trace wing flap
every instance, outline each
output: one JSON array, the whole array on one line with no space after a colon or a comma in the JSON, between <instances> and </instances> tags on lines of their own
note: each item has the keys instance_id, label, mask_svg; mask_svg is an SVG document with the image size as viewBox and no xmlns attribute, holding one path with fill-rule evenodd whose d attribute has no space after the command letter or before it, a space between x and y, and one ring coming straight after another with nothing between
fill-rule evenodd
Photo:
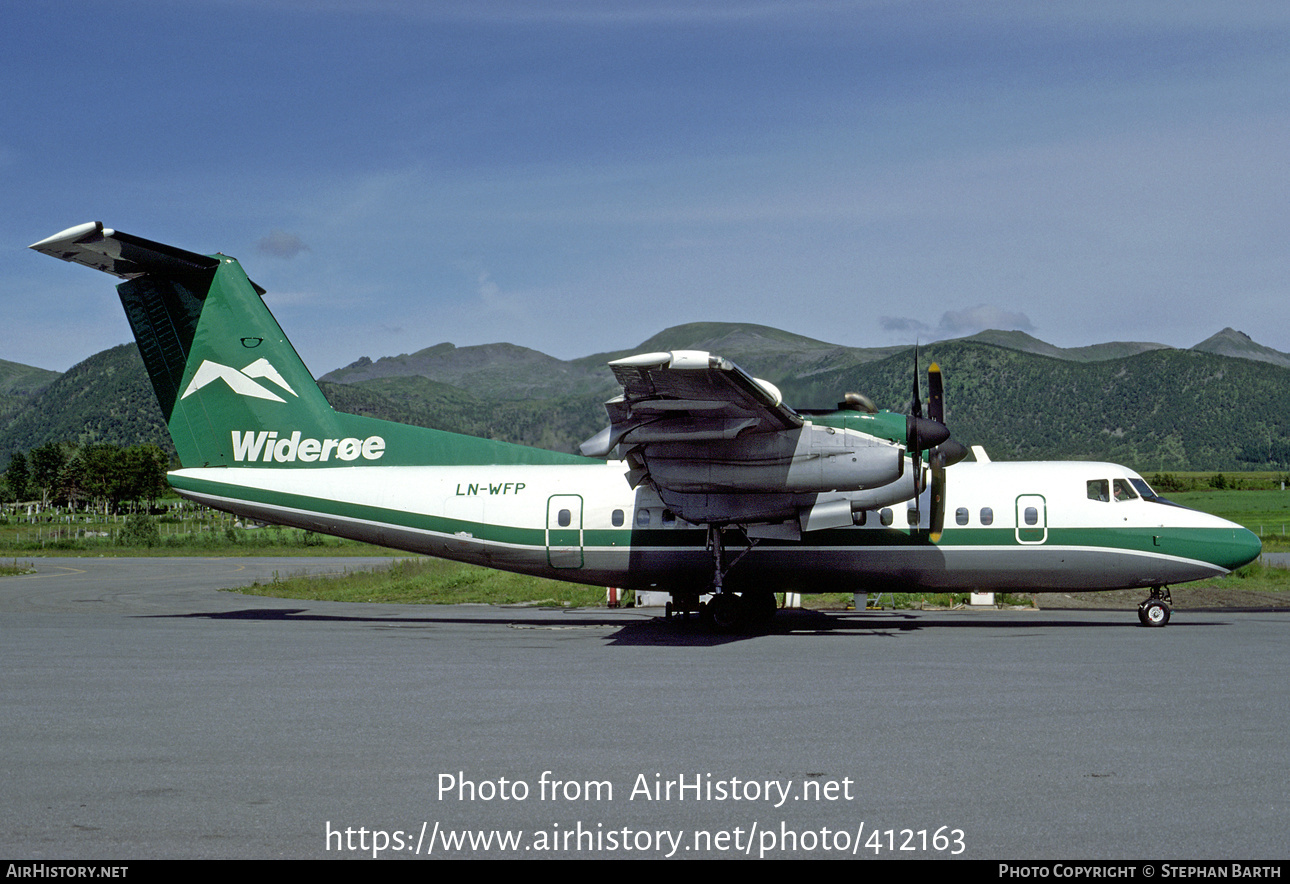
<instances>
[{"instance_id":1,"label":"wing flap","mask_svg":"<svg viewBox=\"0 0 1290 884\"><path fill-rule=\"evenodd\" d=\"M742 414L755 418L769 429L787 429L801 426L804 420L783 402L778 390L771 384L754 378L729 360L697 351L676 351L672 353L647 354L611 362L610 366L624 391L621 401L628 405L632 415L662 417L670 413L723 412L728 415Z\"/></svg>"},{"instance_id":2,"label":"wing flap","mask_svg":"<svg viewBox=\"0 0 1290 884\"><path fill-rule=\"evenodd\" d=\"M745 433L769 433L803 426L803 418L785 404L775 386L752 377L730 361L703 351L675 351L640 354L608 363L624 393L605 404L611 427L584 443L580 449L588 456L607 456L619 443L642 444L661 442L702 442L728 440Z\"/></svg>"}]
</instances>

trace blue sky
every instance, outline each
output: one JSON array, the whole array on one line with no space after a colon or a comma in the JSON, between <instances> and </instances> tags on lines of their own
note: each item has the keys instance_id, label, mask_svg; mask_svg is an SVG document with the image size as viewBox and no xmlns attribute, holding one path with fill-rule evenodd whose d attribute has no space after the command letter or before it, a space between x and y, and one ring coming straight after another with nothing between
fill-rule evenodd
<instances>
[{"instance_id":1,"label":"blue sky","mask_svg":"<svg viewBox=\"0 0 1290 884\"><path fill-rule=\"evenodd\" d=\"M90 220L186 248L238 256L314 373L441 343L515 342L564 358L631 347L669 325L712 320L762 323L835 343L861 347L960 336L988 327L1019 328L1062 347L1134 339L1188 347L1230 324L1275 349L1290 350L1290 6L1279 2L768 2L533 0L320 0L74 3L50 0L9 18L0 41L0 179L5 205L0 215L0 358L61 370L130 336L107 276L50 260L24 247L63 228Z\"/></svg>"}]
</instances>

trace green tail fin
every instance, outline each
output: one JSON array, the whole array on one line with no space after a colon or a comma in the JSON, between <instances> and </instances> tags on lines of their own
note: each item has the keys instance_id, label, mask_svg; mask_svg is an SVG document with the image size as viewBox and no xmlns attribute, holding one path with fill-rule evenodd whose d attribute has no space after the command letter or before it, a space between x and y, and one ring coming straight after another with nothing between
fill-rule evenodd
<instances>
[{"instance_id":1,"label":"green tail fin","mask_svg":"<svg viewBox=\"0 0 1290 884\"><path fill-rule=\"evenodd\" d=\"M334 411L261 298L264 291L250 281L236 260L222 255L204 256L127 235L95 223L72 228L31 246L35 250L125 278L117 288L183 466L276 467L584 462L574 456L345 414Z\"/></svg>"}]
</instances>

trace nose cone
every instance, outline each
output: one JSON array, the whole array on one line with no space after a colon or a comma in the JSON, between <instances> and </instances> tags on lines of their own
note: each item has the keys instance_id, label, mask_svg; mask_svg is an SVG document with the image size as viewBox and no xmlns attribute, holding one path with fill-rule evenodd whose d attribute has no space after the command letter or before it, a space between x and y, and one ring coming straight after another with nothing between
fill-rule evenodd
<instances>
[{"instance_id":1,"label":"nose cone","mask_svg":"<svg viewBox=\"0 0 1290 884\"><path fill-rule=\"evenodd\" d=\"M1234 570L1252 562L1260 556L1262 551L1261 541L1254 533L1242 527L1233 525L1230 538L1216 544L1215 557L1210 560L1216 564L1229 570Z\"/></svg>"},{"instance_id":2,"label":"nose cone","mask_svg":"<svg viewBox=\"0 0 1290 884\"><path fill-rule=\"evenodd\" d=\"M1165 505L1169 508L1163 515L1165 520L1154 540L1154 549L1180 560L1188 559L1200 567L1191 576L1171 578L1173 583L1216 576L1215 571L1222 573L1233 571L1255 560L1262 552L1261 542L1256 535L1242 526L1219 517L1175 505Z\"/></svg>"}]
</instances>

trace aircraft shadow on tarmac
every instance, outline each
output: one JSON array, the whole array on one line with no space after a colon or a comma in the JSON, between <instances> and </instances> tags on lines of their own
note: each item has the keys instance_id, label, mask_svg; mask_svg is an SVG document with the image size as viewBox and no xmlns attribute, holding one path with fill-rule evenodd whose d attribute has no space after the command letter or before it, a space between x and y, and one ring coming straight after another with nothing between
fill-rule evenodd
<instances>
[{"instance_id":1,"label":"aircraft shadow on tarmac","mask_svg":"<svg viewBox=\"0 0 1290 884\"><path fill-rule=\"evenodd\" d=\"M1062 612L1067 616L1055 617L1025 612L1015 619L940 611L930 615L911 612L827 612L807 610L780 610L769 624L760 629L729 633L714 633L696 616L669 620L659 617L625 619L620 612L605 612L604 616L555 612L532 615L473 617L454 613L441 616L388 617L365 614L350 615L321 613L303 608L262 608L220 612L197 612L185 614L146 615L144 619L193 619L298 622L331 622L404 629L472 625L543 631L602 630L609 634L609 644L628 646L714 646L772 636L814 636L897 637L930 629L1001 629L1142 628L1122 611L1094 611ZM1177 627L1230 625L1222 619L1176 621Z\"/></svg>"}]
</instances>

